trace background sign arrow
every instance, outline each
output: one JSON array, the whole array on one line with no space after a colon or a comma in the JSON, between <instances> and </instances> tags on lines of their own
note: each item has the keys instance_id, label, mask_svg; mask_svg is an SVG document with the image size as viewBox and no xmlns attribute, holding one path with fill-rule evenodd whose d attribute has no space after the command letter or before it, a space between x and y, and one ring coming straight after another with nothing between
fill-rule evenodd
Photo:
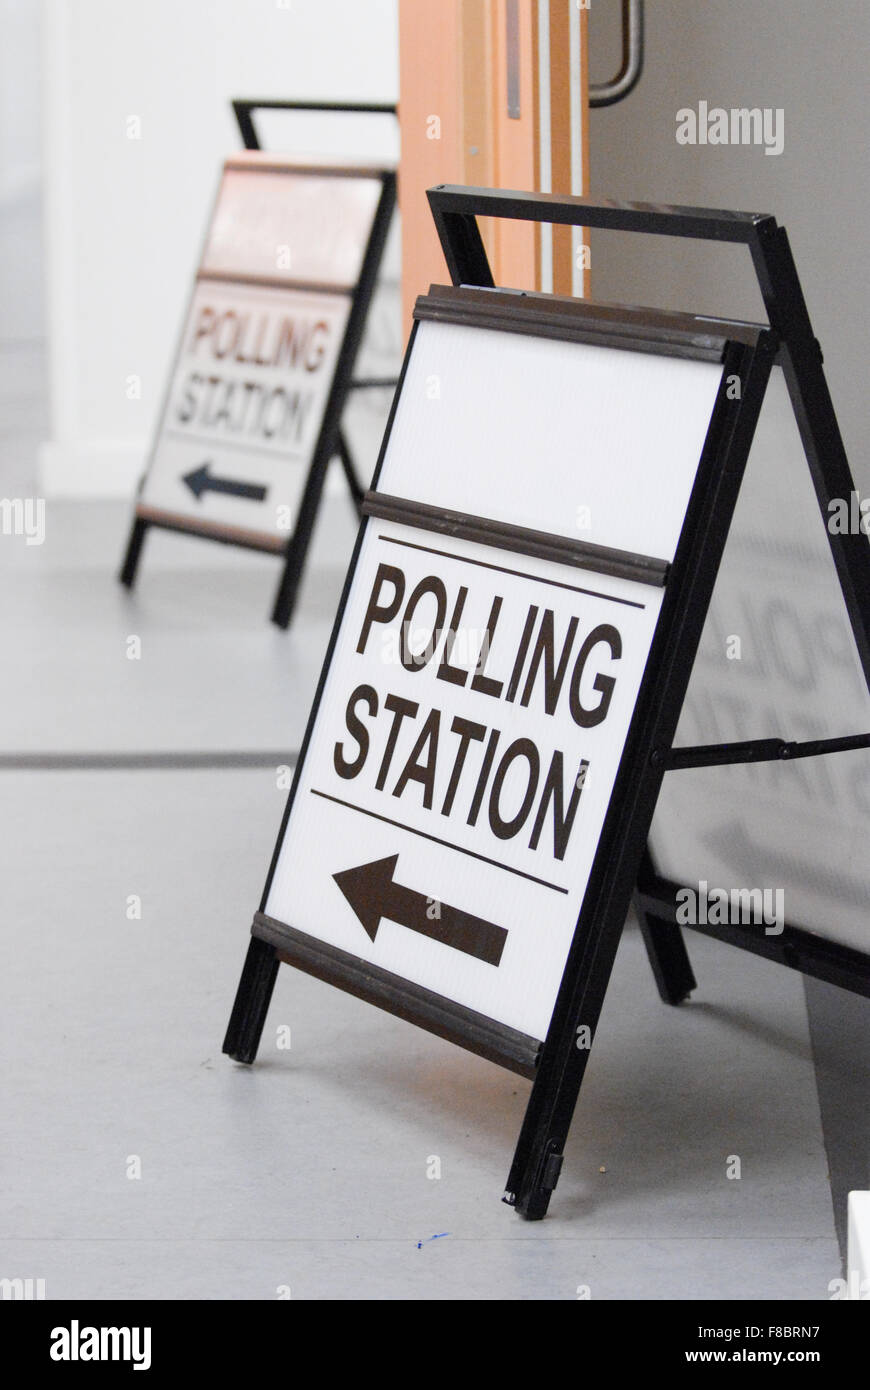
<instances>
[{"instance_id":1,"label":"background sign arrow","mask_svg":"<svg viewBox=\"0 0 870 1390\"><path fill-rule=\"evenodd\" d=\"M211 460L202 464L198 468L183 476L182 480L198 500L208 491L226 494L259 502L264 501L267 495L267 487L263 485L250 484L235 480L216 477L210 474Z\"/></svg>"},{"instance_id":2,"label":"background sign arrow","mask_svg":"<svg viewBox=\"0 0 870 1390\"><path fill-rule=\"evenodd\" d=\"M399 854L394 855L337 873L333 877L372 941L376 938L380 922L383 917L492 965L498 966L508 933L505 929L396 883L393 877ZM439 915L430 916L437 908Z\"/></svg>"}]
</instances>

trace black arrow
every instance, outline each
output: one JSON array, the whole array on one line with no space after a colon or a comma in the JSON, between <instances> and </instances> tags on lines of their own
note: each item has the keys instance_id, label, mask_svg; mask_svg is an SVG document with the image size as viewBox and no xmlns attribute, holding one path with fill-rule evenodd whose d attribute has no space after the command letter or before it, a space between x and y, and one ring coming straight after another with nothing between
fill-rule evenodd
<instances>
[{"instance_id":1,"label":"black arrow","mask_svg":"<svg viewBox=\"0 0 870 1390\"><path fill-rule=\"evenodd\" d=\"M198 500L208 491L226 494L259 502L264 501L267 495L267 486L250 484L235 480L215 477L210 474L211 461L207 461L191 472L183 476L182 480Z\"/></svg>"},{"instance_id":2,"label":"black arrow","mask_svg":"<svg viewBox=\"0 0 870 1390\"><path fill-rule=\"evenodd\" d=\"M443 903L438 903L439 917L428 916L435 900L395 882L393 877L399 854L394 855L337 873L333 877L372 941L376 938L382 917L498 967L508 933L503 928Z\"/></svg>"}]
</instances>

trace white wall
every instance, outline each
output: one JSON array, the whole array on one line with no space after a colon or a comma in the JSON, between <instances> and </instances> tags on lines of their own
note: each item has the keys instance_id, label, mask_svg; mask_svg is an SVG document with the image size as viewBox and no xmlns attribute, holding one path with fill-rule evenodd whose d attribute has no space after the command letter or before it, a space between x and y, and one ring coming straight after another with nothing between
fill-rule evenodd
<instances>
[{"instance_id":1,"label":"white wall","mask_svg":"<svg viewBox=\"0 0 870 1390\"><path fill-rule=\"evenodd\" d=\"M0 0L0 307L0 348L3 376L0 392L3 420L3 439L0 461L4 489L32 489L31 468L33 453L45 429L28 382L41 380L41 352L43 337L43 258L40 240L41 124L41 100L39 78L41 54L41 0Z\"/></svg>"},{"instance_id":2,"label":"white wall","mask_svg":"<svg viewBox=\"0 0 870 1390\"><path fill-rule=\"evenodd\" d=\"M43 0L47 282L53 431L41 454L41 485L45 494L129 494L138 478L159 404L221 161L241 144L228 103L232 97L332 100L396 101L398 83L397 0L149 0ZM141 400L127 398L127 378L141 377ZM128 138L130 117L141 120L141 139Z\"/></svg>"},{"instance_id":3,"label":"white wall","mask_svg":"<svg viewBox=\"0 0 870 1390\"><path fill-rule=\"evenodd\" d=\"M39 183L41 153L40 96L38 83L34 79L39 67L40 7L34 0L0 0L0 205L35 192Z\"/></svg>"}]
</instances>

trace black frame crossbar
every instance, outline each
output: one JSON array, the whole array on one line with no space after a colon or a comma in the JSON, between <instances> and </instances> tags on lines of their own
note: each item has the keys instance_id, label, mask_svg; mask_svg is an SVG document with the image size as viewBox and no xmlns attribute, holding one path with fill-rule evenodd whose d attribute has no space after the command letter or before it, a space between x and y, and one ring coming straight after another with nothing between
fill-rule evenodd
<instances>
[{"instance_id":1,"label":"black frame crossbar","mask_svg":"<svg viewBox=\"0 0 870 1390\"><path fill-rule=\"evenodd\" d=\"M405 525L471 542L516 552L528 557L574 566L579 569L644 583L660 589L666 584L670 566L668 562L655 557L633 553L475 516L370 490L365 493L361 509L364 516L378 517Z\"/></svg>"},{"instance_id":2,"label":"black frame crossbar","mask_svg":"<svg viewBox=\"0 0 870 1390\"><path fill-rule=\"evenodd\" d=\"M749 244L767 227L776 228L776 220L771 214L720 210L706 208L598 199L549 193L464 187L444 184L427 190L427 196L443 247L455 251L464 239L457 236L450 224L454 218L470 223L479 216L677 237ZM486 283L475 279L472 283Z\"/></svg>"},{"instance_id":3,"label":"black frame crossbar","mask_svg":"<svg viewBox=\"0 0 870 1390\"><path fill-rule=\"evenodd\" d=\"M788 741L778 738L758 739L721 744L689 746L655 751L652 756L653 765L666 771L769 761L785 761L840 752L870 748L870 733L800 741Z\"/></svg>"},{"instance_id":4,"label":"black frame crossbar","mask_svg":"<svg viewBox=\"0 0 870 1390\"><path fill-rule=\"evenodd\" d=\"M304 101L276 99L233 99L231 104L245 149L256 150L262 149L253 120L253 112L260 110L282 110L315 113L320 112L338 114L350 114L397 115L397 105L387 103Z\"/></svg>"}]
</instances>

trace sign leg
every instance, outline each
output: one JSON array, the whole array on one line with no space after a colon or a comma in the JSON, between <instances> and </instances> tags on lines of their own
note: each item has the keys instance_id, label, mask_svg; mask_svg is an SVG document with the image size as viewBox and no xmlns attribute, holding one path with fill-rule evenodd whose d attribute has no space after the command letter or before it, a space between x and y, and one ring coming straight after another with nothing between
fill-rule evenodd
<instances>
[{"instance_id":1,"label":"sign leg","mask_svg":"<svg viewBox=\"0 0 870 1390\"><path fill-rule=\"evenodd\" d=\"M284 631L289 627L295 603L301 568L297 555L291 551L285 562L282 578L276 596L271 618L272 622Z\"/></svg>"},{"instance_id":2,"label":"sign leg","mask_svg":"<svg viewBox=\"0 0 870 1390\"><path fill-rule=\"evenodd\" d=\"M527 1220L543 1220L559 1177L565 1145L621 933L612 930L602 935L584 986L570 1007L571 1029L563 1029L555 1050L541 1060L541 1069L533 1087L509 1178L505 1201ZM641 910L641 925L654 973L663 1001L677 1004L695 987L695 981L678 925L651 916L648 928L644 923L646 914Z\"/></svg>"},{"instance_id":3,"label":"sign leg","mask_svg":"<svg viewBox=\"0 0 870 1390\"><path fill-rule=\"evenodd\" d=\"M287 548L284 567L270 620L285 631L290 623L296 603L304 565L314 526L328 462L336 450L330 441L321 451L311 467L294 533Z\"/></svg>"},{"instance_id":4,"label":"sign leg","mask_svg":"<svg viewBox=\"0 0 870 1390\"><path fill-rule=\"evenodd\" d=\"M643 857L633 900L645 946L661 1000L669 1005L677 1005L684 1001L697 986L681 930L672 913L668 916L653 909L648 889L656 882L657 877L651 855L648 848Z\"/></svg>"},{"instance_id":5,"label":"sign leg","mask_svg":"<svg viewBox=\"0 0 870 1390\"><path fill-rule=\"evenodd\" d=\"M561 1075L546 1078L538 1077L535 1081L503 1198L506 1203L515 1207L518 1214L528 1221L544 1219L561 1171L567 1134L585 1068L588 1051L570 1060L568 1066L560 1068Z\"/></svg>"},{"instance_id":6,"label":"sign leg","mask_svg":"<svg viewBox=\"0 0 870 1390\"><path fill-rule=\"evenodd\" d=\"M657 987L662 1001L671 1005L677 1005L683 1002L697 986L680 928L677 924L655 916L638 904L637 909L641 931Z\"/></svg>"},{"instance_id":7,"label":"sign leg","mask_svg":"<svg viewBox=\"0 0 870 1390\"><path fill-rule=\"evenodd\" d=\"M128 588L132 588L135 582L136 575L148 524L140 518L135 518L132 526L124 559L119 576L120 583Z\"/></svg>"},{"instance_id":8,"label":"sign leg","mask_svg":"<svg viewBox=\"0 0 870 1390\"><path fill-rule=\"evenodd\" d=\"M560 1174L568 1132L598 1023L622 928L622 915L610 919L587 943L583 967L577 971L572 995L557 1006L558 1021L554 1015L552 1046L545 1045L533 1085L503 1199L528 1221L544 1219Z\"/></svg>"},{"instance_id":9,"label":"sign leg","mask_svg":"<svg viewBox=\"0 0 870 1390\"><path fill-rule=\"evenodd\" d=\"M238 1062L251 1064L255 1059L279 967L279 961L274 948L255 938L251 938L222 1049L227 1054Z\"/></svg>"},{"instance_id":10,"label":"sign leg","mask_svg":"<svg viewBox=\"0 0 870 1390\"><path fill-rule=\"evenodd\" d=\"M360 516L364 490L356 473L351 452L343 430L339 429L337 439L337 451L348 485L355 508Z\"/></svg>"}]
</instances>

